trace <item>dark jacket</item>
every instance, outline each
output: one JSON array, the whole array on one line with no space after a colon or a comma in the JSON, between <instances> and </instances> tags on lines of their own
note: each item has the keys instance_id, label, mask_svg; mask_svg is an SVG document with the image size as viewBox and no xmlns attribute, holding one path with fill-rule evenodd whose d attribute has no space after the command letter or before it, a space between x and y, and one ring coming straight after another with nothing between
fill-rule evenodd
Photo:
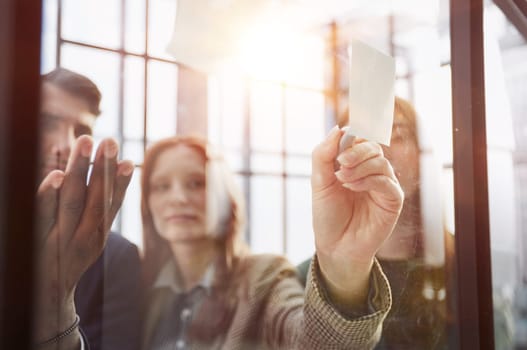
<instances>
[{"instance_id":1,"label":"dark jacket","mask_svg":"<svg viewBox=\"0 0 527 350\"><path fill-rule=\"evenodd\" d=\"M104 251L96 261L83 275L77 286L75 294L75 304L80 320L80 327L88 342L90 350L138 350L140 342L142 299L140 272L140 260L137 247L121 236L110 232Z\"/></svg>"}]
</instances>

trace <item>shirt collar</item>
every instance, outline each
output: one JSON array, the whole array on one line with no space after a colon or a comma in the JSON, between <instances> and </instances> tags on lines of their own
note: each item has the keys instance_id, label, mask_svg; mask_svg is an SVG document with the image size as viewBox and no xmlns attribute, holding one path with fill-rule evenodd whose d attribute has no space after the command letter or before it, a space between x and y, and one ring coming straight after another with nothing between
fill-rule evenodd
<instances>
[{"instance_id":1,"label":"shirt collar","mask_svg":"<svg viewBox=\"0 0 527 350\"><path fill-rule=\"evenodd\" d=\"M171 289L174 293L179 294L184 293L183 282L179 271L173 259L169 259L160 271L154 284L152 288L167 288ZM213 284L216 270L215 264L210 264L206 270L200 282L195 286L204 288L206 292L210 292Z\"/></svg>"}]
</instances>

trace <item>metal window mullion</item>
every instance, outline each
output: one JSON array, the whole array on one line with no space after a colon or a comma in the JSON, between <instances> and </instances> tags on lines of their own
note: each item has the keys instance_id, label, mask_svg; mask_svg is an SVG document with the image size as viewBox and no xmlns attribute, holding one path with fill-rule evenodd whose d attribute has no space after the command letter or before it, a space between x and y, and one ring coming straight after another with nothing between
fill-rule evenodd
<instances>
[{"instance_id":1,"label":"metal window mullion","mask_svg":"<svg viewBox=\"0 0 527 350\"><path fill-rule=\"evenodd\" d=\"M62 0L57 0L57 22L56 43L56 57L55 59L56 63L56 67L60 67L61 61L61 56L63 40L62 35Z\"/></svg>"},{"instance_id":2,"label":"metal window mullion","mask_svg":"<svg viewBox=\"0 0 527 350\"><path fill-rule=\"evenodd\" d=\"M148 124L147 120L148 106L148 74L149 48L148 46L149 42L148 38L149 28L149 8L150 0L145 0L145 36L144 41L145 45L144 48L145 52L144 63L144 83L143 88L144 90L143 99L144 97L143 106L143 151L145 154L148 140L147 137L147 128Z\"/></svg>"},{"instance_id":3,"label":"metal window mullion","mask_svg":"<svg viewBox=\"0 0 527 350\"><path fill-rule=\"evenodd\" d=\"M453 160L455 211L455 262L457 277L457 322L459 333L459 345L461 349L494 349L493 318L489 217L487 178L484 73L483 46L483 12L484 8L482 0L455 0L450 2L450 25L453 125Z\"/></svg>"},{"instance_id":4,"label":"metal window mullion","mask_svg":"<svg viewBox=\"0 0 527 350\"><path fill-rule=\"evenodd\" d=\"M242 162L243 166L242 167L249 175L244 176L243 185L245 189L245 195L247 219L248 224L246 234L246 240L249 245L251 242L251 232L250 227L252 211L251 210L251 200L252 196L251 177L252 177L251 170L251 160L252 154L250 138L251 132L251 84L249 79L244 79L244 99L245 101L244 126L242 138Z\"/></svg>"},{"instance_id":5,"label":"metal window mullion","mask_svg":"<svg viewBox=\"0 0 527 350\"><path fill-rule=\"evenodd\" d=\"M287 255L288 248L287 245L287 177L288 175L286 170L287 162L287 151L286 147L287 137L286 127L287 129L286 114L286 86L284 82L282 82L281 87L281 110L282 132L282 148L281 152L282 164L282 177L281 175L282 183L282 247L283 245L282 251L283 255Z\"/></svg>"},{"instance_id":6,"label":"metal window mullion","mask_svg":"<svg viewBox=\"0 0 527 350\"><path fill-rule=\"evenodd\" d=\"M120 34L120 47L121 51L119 54L119 71L118 94L118 120L117 127L119 147L122 155L124 148L124 97L125 63L125 56L124 52L125 46L126 24L126 0L121 0L121 11ZM118 232L122 234L122 210L119 210L119 214L116 219L116 224Z\"/></svg>"}]
</instances>

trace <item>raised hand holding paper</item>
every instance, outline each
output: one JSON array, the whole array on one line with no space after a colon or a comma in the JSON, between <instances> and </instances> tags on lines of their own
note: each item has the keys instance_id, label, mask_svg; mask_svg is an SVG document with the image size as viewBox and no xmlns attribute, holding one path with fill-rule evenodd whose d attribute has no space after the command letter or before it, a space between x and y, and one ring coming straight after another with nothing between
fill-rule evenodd
<instances>
[{"instance_id":1,"label":"raised hand holding paper","mask_svg":"<svg viewBox=\"0 0 527 350\"><path fill-rule=\"evenodd\" d=\"M395 74L395 59L357 40L353 40L348 50L350 70L349 93L349 120L345 135L341 138L340 147L341 151L353 143L354 137L358 137L384 144L389 146L393 121Z\"/></svg>"}]
</instances>

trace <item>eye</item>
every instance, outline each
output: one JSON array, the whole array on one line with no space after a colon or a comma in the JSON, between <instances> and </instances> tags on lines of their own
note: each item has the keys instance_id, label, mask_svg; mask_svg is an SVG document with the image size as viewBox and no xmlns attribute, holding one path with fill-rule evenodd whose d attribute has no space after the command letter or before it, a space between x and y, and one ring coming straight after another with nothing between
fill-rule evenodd
<instances>
[{"instance_id":1,"label":"eye","mask_svg":"<svg viewBox=\"0 0 527 350\"><path fill-rule=\"evenodd\" d=\"M44 130L51 131L55 129L59 126L61 121L60 118L58 118L52 115L45 113L41 113L40 118L40 124L42 129Z\"/></svg>"},{"instance_id":2,"label":"eye","mask_svg":"<svg viewBox=\"0 0 527 350\"><path fill-rule=\"evenodd\" d=\"M169 183L163 182L158 182L160 183L155 183L151 186L153 192L162 192L167 191L170 187Z\"/></svg>"},{"instance_id":3,"label":"eye","mask_svg":"<svg viewBox=\"0 0 527 350\"><path fill-rule=\"evenodd\" d=\"M187 184L187 187L191 189L200 189L205 187L206 183L204 179L200 178L192 178L194 179L190 179Z\"/></svg>"},{"instance_id":4,"label":"eye","mask_svg":"<svg viewBox=\"0 0 527 350\"><path fill-rule=\"evenodd\" d=\"M83 124L76 124L74 130L74 134L76 138L81 136L84 135L92 135L92 131L91 127L88 126Z\"/></svg>"}]
</instances>

